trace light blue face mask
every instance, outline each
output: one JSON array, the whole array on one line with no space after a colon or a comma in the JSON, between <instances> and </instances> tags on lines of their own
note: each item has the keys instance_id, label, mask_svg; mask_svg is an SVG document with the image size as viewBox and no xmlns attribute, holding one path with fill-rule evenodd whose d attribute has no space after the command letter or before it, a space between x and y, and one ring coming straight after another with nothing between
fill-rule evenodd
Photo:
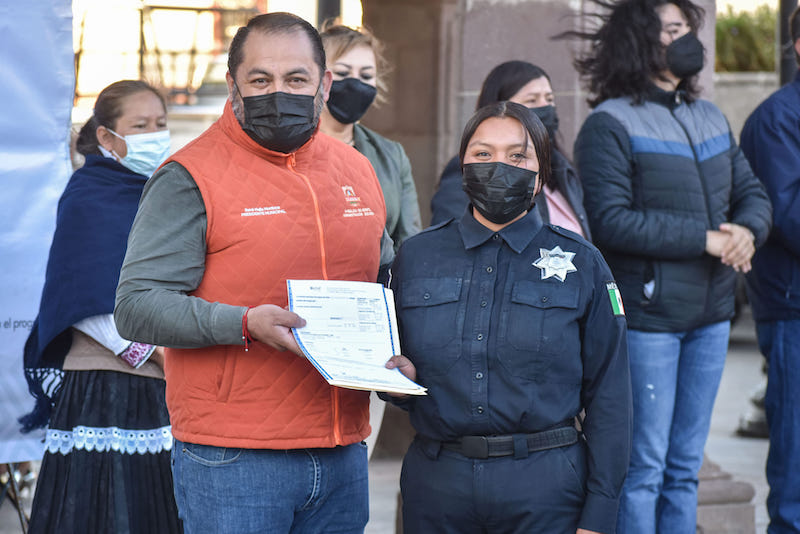
<instances>
[{"instance_id":1,"label":"light blue face mask","mask_svg":"<svg viewBox=\"0 0 800 534\"><path fill-rule=\"evenodd\" d=\"M128 135L124 137L109 129L111 133L124 140L127 148L127 155L122 159L113 151L114 155L122 165L133 171L149 178L168 157L170 150L170 134L168 129L155 132Z\"/></svg>"}]
</instances>

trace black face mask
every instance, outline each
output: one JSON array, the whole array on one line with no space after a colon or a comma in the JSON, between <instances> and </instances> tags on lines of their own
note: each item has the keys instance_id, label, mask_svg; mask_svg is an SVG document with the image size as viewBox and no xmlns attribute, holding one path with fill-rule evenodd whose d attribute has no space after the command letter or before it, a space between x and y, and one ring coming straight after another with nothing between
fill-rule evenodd
<instances>
[{"instance_id":1,"label":"black face mask","mask_svg":"<svg viewBox=\"0 0 800 534\"><path fill-rule=\"evenodd\" d=\"M339 122L343 124L351 124L356 122L364 115L376 96L377 88L367 84L356 78L349 77L342 80L333 81L327 103L328 109L332 116Z\"/></svg>"},{"instance_id":2,"label":"black face mask","mask_svg":"<svg viewBox=\"0 0 800 534\"><path fill-rule=\"evenodd\" d=\"M704 49L701 42L693 32L690 32L685 35L675 40L666 47L666 62L669 69L675 76L683 80L695 75L703 68L704 58Z\"/></svg>"},{"instance_id":3,"label":"black face mask","mask_svg":"<svg viewBox=\"0 0 800 534\"><path fill-rule=\"evenodd\" d=\"M276 92L263 95L242 97L244 113L244 119L243 130L255 141L265 148L278 152L290 153L295 151L308 141L313 134L317 126L318 119L315 112L315 96L293 94L281 92Z\"/></svg>"},{"instance_id":4,"label":"black face mask","mask_svg":"<svg viewBox=\"0 0 800 534\"><path fill-rule=\"evenodd\" d=\"M514 219L530 207L536 184L537 172L497 162L473 163L463 165L463 189L467 194L476 210L488 220L497 224L504 224Z\"/></svg>"},{"instance_id":5,"label":"black face mask","mask_svg":"<svg viewBox=\"0 0 800 534\"><path fill-rule=\"evenodd\" d=\"M530 108L529 109L535 113L546 129L551 140L552 141L558 129L559 123L559 119L554 105L547 105L545 106Z\"/></svg>"}]
</instances>

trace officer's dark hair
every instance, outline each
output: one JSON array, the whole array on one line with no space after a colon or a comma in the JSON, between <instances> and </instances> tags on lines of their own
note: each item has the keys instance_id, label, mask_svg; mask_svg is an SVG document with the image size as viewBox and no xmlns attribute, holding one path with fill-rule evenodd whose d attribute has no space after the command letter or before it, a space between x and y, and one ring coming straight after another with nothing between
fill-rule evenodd
<instances>
[{"instance_id":1,"label":"officer's dark hair","mask_svg":"<svg viewBox=\"0 0 800 534\"><path fill-rule=\"evenodd\" d=\"M166 105L164 97L156 88L141 80L122 80L113 83L102 90L98 96L94 106L92 117L83 125L76 139L76 150L84 156L89 154L102 155L98 148L99 144L96 134L97 127L103 126L112 130L116 130L116 125L123 112L122 108L125 99L134 94L147 91L152 92L160 101L166 112Z\"/></svg>"},{"instance_id":2,"label":"officer's dark hair","mask_svg":"<svg viewBox=\"0 0 800 534\"><path fill-rule=\"evenodd\" d=\"M228 71L235 80L236 71L243 61L243 48L247 37L251 31L257 31L267 34L288 34L299 31L305 34L311 43L314 61L318 67L321 81L326 68L326 58L320 35L314 27L302 18L290 13L282 12L276 12L255 16L248 21L247 25L239 28L230 45L228 55Z\"/></svg>"},{"instance_id":3,"label":"officer's dark hair","mask_svg":"<svg viewBox=\"0 0 800 534\"><path fill-rule=\"evenodd\" d=\"M576 38L587 42L583 54L577 56L573 63L593 96L587 100L592 108L608 99L620 97L631 97L636 104L642 103L652 85L652 80L668 69L663 45L660 39L662 27L657 8L669 4L675 5L685 16L692 31L697 32L702 24L705 11L690 0L624 0L617 2L609 0L590 0L600 9L595 12L584 10L590 26L598 27L597 31L569 31L559 34L555 38ZM699 96L698 76L693 76L679 83L678 88L683 90L690 101Z\"/></svg>"},{"instance_id":4,"label":"officer's dark hair","mask_svg":"<svg viewBox=\"0 0 800 534\"><path fill-rule=\"evenodd\" d=\"M463 170L464 158L468 145L479 125L489 118L511 118L517 120L526 132L532 143L539 163L538 180L538 187L537 192L550 182L551 170L550 153L551 155L549 136L546 129L536 115L526 107L514 102L503 101L493 103L478 109L468 121L463 132L459 152L459 159ZM524 144L527 149L527 137Z\"/></svg>"},{"instance_id":5,"label":"officer's dark hair","mask_svg":"<svg viewBox=\"0 0 800 534\"><path fill-rule=\"evenodd\" d=\"M794 9L789 18L789 28L792 41L791 44L792 49L795 50L795 58L800 66L800 56L794 48L794 46L798 39L800 39L800 5Z\"/></svg>"}]
</instances>

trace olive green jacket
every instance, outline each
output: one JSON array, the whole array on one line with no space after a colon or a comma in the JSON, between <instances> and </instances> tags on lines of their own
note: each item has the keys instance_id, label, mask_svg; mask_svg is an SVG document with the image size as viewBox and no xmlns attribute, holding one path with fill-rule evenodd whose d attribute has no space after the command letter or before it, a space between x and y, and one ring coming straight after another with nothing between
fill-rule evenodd
<instances>
[{"instance_id":1,"label":"olive green jacket","mask_svg":"<svg viewBox=\"0 0 800 534\"><path fill-rule=\"evenodd\" d=\"M383 192L386 208L386 230L394 242L395 253L404 239L421 231L421 219L416 190L411 170L410 162L401 144L386 138L359 124L355 124L353 137L354 147L370 161L379 180Z\"/></svg>"}]
</instances>

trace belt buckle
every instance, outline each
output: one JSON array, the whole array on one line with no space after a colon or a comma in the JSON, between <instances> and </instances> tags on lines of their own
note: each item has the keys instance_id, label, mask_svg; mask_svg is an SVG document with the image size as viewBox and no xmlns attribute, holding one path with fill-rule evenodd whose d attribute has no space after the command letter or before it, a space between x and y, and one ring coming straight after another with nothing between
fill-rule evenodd
<instances>
[{"instance_id":1,"label":"belt buckle","mask_svg":"<svg viewBox=\"0 0 800 534\"><path fill-rule=\"evenodd\" d=\"M465 436L461 438L461 452L464 456L475 459L489 459L489 450L488 441L485 436Z\"/></svg>"}]
</instances>

